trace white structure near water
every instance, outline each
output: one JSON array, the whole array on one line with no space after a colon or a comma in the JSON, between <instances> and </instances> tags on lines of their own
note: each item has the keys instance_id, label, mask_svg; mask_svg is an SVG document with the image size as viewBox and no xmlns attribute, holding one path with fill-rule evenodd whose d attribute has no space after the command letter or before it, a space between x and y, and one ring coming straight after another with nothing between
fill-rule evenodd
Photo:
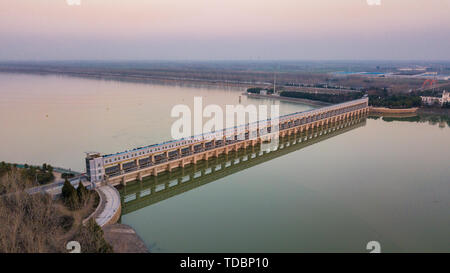
<instances>
[{"instance_id":1,"label":"white structure near water","mask_svg":"<svg viewBox=\"0 0 450 273\"><path fill-rule=\"evenodd\" d=\"M429 105L438 104L442 106L445 103L450 103L450 92L444 91L443 92L442 97L435 97L425 96L421 96L422 102L424 104Z\"/></svg>"}]
</instances>

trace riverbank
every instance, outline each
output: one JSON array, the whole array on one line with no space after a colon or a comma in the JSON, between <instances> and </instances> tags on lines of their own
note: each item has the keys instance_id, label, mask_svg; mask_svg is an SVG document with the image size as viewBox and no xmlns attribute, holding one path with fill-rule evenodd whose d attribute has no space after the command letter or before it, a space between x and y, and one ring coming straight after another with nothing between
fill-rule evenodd
<instances>
[{"instance_id":1,"label":"riverbank","mask_svg":"<svg viewBox=\"0 0 450 273\"><path fill-rule=\"evenodd\" d=\"M127 225L123 224L115 223L117 224L108 225L103 228L105 240L111 245L116 253L150 253L146 246L143 240L139 237L134 229Z\"/></svg>"},{"instance_id":2,"label":"riverbank","mask_svg":"<svg viewBox=\"0 0 450 273\"><path fill-rule=\"evenodd\" d=\"M419 108L415 107L416 108L408 108L398 109L394 109L383 107L374 107L370 106L369 109L369 113L372 114L407 114L416 113Z\"/></svg>"},{"instance_id":3,"label":"riverbank","mask_svg":"<svg viewBox=\"0 0 450 273\"><path fill-rule=\"evenodd\" d=\"M388 108L382 107L374 107L370 106L369 108L369 112L370 114L379 115L384 115L388 114L397 115L414 115L418 114L437 115L450 117L450 109L441 108L417 107L413 108L395 109Z\"/></svg>"}]
</instances>

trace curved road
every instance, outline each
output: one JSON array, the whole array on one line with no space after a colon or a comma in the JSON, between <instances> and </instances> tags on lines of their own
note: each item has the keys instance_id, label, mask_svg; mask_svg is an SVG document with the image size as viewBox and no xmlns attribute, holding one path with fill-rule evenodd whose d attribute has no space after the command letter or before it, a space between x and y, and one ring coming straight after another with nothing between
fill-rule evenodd
<instances>
[{"instance_id":1,"label":"curved road","mask_svg":"<svg viewBox=\"0 0 450 273\"><path fill-rule=\"evenodd\" d=\"M121 207L120 195L118 191L113 187L109 185L101 186L97 188L100 195L100 202L99 206L101 206L101 210L95 219L98 225L102 227L106 225L111 223L111 220L115 218L118 211L120 212Z\"/></svg>"}]
</instances>

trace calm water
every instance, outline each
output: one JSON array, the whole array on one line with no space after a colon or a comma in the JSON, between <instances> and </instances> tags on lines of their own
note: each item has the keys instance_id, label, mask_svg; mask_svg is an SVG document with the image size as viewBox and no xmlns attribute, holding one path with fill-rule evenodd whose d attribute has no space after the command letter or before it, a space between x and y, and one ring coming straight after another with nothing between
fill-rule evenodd
<instances>
[{"instance_id":1,"label":"calm water","mask_svg":"<svg viewBox=\"0 0 450 273\"><path fill-rule=\"evenodd\" d=\"M163 194L161 183L176 189L177 179L195 171L186 170L183 174L164 177L129 186L121 190L124 197L124 214L121 222L132 225L154 252L221 252L311 252L342 251L363 252L367 242L374 240L381 242L382 252L450 251L450 168L450 129L446 123L412 122L369 119L346 131L305 147L300 144L299 149L246 169L242 169L204 185L200 182L177 195L177 190ZM208 167L214 166L228 160L221 158L218 162L210 161ZM146 195L155 183L155 194ZM207 167L198 166L197 172ZM136 192L145 197L136 198Z\"/></svg>"},{"instance_id":2,"label":"calm water","mask_svg":"<svg viewBox=\"0 0 450 273\"><path fill-rule=\"evenodd\" d=\"M55 76L41 76L0 73L0 123L4 129L0 135L0 160L11 162L24 162L34 164L40 164L47 162L53 165L65 167L84 172L84 152L94 151L104 153L112 153L169 140L171 135L170 130L172 124L178 118L171 118L170 114L172 107L178 104L186 104L193 110L194 95L203 97L203 105L216 104L223 107L228 104L237 105L242 91L232 89L196 88L192 87L156 85L85 79ZM242 105L255 104L280 104L280 114L284 114L312 109L312 106L269 100L252 99L241 96Z\"/></svg>"},{"instance_id":3,"label":"calm water","mask_svg":"<svg viewBox=\"0 0 450 273\"><path fill-rule=\"evenodd\" d=\"M284 146L276 151L252 158L253 154L260 154L258 148L223 157L139 183L132 184L121 190L124 204L121 221L134 227L152 252L310 252L347 251L365 252L366 243L373 240L379 241L384 252L450 251L450 130L448 122L440 122L439 118L416 117L403 119L388 118L366 119L344 124L345 128L331 128L305 136L283 140ZM113 152L168 139L171 120L169 113L172 106L178 103L192 104L192 96L203 96L205 104L237 104L240 92L235 90L150 85L59 77L0 74L0 120L3 129L0 135L0 159L11 162L50 163L83 171L83 151ZM282 113L311 109L310 106L280 102ZM242 104L275 103L272 101L243 99Z\"/></svg>"}]
</instances>

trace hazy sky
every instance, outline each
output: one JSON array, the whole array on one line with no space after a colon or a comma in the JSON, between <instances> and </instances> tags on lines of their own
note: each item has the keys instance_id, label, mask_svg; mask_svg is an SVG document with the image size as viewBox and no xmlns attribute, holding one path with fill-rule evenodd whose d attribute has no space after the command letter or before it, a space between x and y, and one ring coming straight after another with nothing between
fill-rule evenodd
<instances>
[{"instance_id":1,"label":"hazy sky","mask_svg":"<svg viewBox=\"0 0 450 273\"><path fill-rule=\"evenodd\" d=\"M79 0L81 5L67 5L71 0L0 0L0 60L38 60L111 59L155 60L290 59L418 59L450 60L450 0L380 0L382 5L368 5L368 0Z\"/></svg>"}]
</instances>

